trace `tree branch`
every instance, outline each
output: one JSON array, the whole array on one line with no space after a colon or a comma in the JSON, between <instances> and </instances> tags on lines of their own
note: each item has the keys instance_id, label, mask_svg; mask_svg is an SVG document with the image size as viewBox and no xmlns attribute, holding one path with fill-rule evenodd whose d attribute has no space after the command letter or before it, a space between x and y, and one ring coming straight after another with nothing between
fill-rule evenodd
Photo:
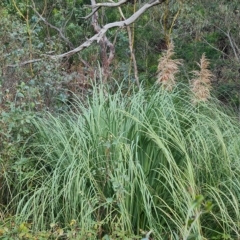
<instances>
[{"instance_id":1,"label":"tree branch","mask_svg":"<svg viewBox=\"0 0 240 240\"><path fill-rule=\"evenodd\" d=\"M232 39L230 33L230 29L226 34L227 37L229 41L231 46L236 59L238 60L239 63L240 61L240 59L237 52Z\"/></svg>"},{"instance_id":2,"label":"tree branch","mask_svg":"<svg viewBox=\"0 0 240 240\"><path fill-rule=\"evenodd\" d=\"M99 3L91 5L85 5L85 6L93 9L93 10L90 14L85 17L83 17L83 19L87 19L89 18L95 13L102 7L117 7L121 5L122 5L128 1L129 0L122 0L116 3L115 2L109 3Z\"/></svg>"},{"instance_id":3,"label":"tree branch","mask_svg":"<svg viewBox=\"0 0 240 240\"><path fill-rule=\"evenodd\" d=\"M86 41L78 47L70 51L59 55L56 55L48 56L52 59L57 59L65 57L70 56L88 47L95 41L99 42L107 31L108 29L116 27L124 27L129 25L136 21L145 11L152 7L160 4L166 1L167 0L156 0L154 1L150 1L150 3L147 3L144 5L130 17L123 21L120 21L107 24L101 28L101 30L96 34L92 37Z\"/></svg>"},{"instance_id":4,"label":"tree branch","mask_svg":"<svg viewBox=\"0 0 240 240\"><path fill-rule=\"evenodd\" d=\"M129 0L122 0L118 2L117 3L113 2L97 3L92 5L85 5L88 7L92 8L107 7L117 7L127 2Z\"/></svg>"},{"instance_id":5,"label":"tree branch","mask_svg":"<svg viewBox=\"0 0 240 240\"><path fill-rule=\"evenodd\" d=\"M43 60L41 59L34 59L26 61L16 64L5 65L7 66L5 67L14 67L12 68L17 67L18 67L33 63L38 62Z\"/></svg>"}]
</instances>

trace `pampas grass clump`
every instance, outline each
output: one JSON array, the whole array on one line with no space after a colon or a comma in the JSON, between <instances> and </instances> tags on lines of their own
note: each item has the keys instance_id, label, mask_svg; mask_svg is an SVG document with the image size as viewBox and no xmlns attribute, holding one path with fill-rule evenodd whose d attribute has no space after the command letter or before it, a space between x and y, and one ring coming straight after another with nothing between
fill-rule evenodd
<instances>
[{"instance_id":1,"label":"pampas grass clump","mask_svg":"<svg viewBox=\"0 0 240 240\"><path fill-rule=\"evenodd\" d=\"M162 57L160 57L157 71L158 75L157 76L157 80L156 82L162 86L165 89L169 91L171 91L176 84L175 79L175 74L179 72L178 71L179 65L181 65L181 61L177 59L172 59L172 57L175 53L174 52L174 44L171 42L168 46L168 48L166 52L164 53Z\"/></svg>"},{"instance_id":2,"label":"pampas grass clump","mask_svg":"<svg viewBox=\"0 0 240 240\"><path fill-rule=\"evenodd\" d=\"M196 70L192 72L195 76L195 77L192 81L191 85L191 89L194 95L193 103L203 102L207 101L210 97L211 84L211 80L213 76L213 75L209 69L208 68L210 63L209 62L205 55L206 54L203 54L200 60L200 63L197 63L200 69L201 70Z\"/></svg>"}]
</instances>

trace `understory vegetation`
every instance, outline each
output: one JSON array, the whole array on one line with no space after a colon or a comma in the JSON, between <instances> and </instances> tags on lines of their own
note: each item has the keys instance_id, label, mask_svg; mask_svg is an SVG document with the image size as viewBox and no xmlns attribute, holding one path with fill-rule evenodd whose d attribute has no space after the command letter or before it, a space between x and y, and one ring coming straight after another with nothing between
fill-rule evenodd
<instances>
[{"instance_id":1,"label":"understory vegetation","mask_svg":"<svg viewBox=\"0 0 240 240\"><path fill-rule=\"evenodd\" d=\"M4 197L8 199L5 212L14 213L16 224L25 223L25 234L31 231L48 230L52 227L56 234L74 239L93 239L105 237L105 239L133 239L145 232L152 230L154 239L237 239L239 235L240 149L240 127L238 121L225 113L214 100L196 105L192 104L190 91L185 87L178 86L171 92L155 88L147 90L142 88L129 96L119 91L113 94L108 94L104 86L95 86L87 102L76 101L72 112L58 115L47 113L43 116L35 117L30 123L33 134L26 139L23 146L4 175ZM5 220L7 225L7 220L12 221L10 215ZM9 230L1 230L6 236Z\"/></svg>"},{"instance_id":2,"label":"understory vegetation","mask_svg":"<svg viewBox=\"0 0 240 240\"><path fill-rule=\"evenodd\" d=\"M240 240L240 41L239 29L240 13L238 0L183 0L154 0L147 3L139 1L91 1L90 6L88 0L1 0L0 5L0 92L0 240L52 240L58 239L75 240L94 239L113 240L117 239L130 240Z\"/></svg>"}]
</instances>

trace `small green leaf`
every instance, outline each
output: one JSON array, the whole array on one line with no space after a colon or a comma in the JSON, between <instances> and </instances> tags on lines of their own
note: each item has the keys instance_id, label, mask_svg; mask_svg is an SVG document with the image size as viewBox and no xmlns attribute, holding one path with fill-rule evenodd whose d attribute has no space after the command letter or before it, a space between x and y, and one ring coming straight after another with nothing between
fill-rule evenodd
<instances>
[{"instance_id":1,"label":"small green leaf","mask_svg":"<svg viewBox=\"0 0 240 240\"><path fill-rule=\"evenodd\" d=\"M22 98L26 97L20 92L17 92L17 97Z\"/></svg>"}]
</instances>

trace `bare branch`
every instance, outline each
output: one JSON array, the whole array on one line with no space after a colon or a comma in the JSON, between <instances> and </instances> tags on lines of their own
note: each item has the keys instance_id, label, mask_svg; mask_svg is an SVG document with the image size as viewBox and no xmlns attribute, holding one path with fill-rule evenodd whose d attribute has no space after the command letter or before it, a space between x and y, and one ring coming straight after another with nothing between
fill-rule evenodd
<instances>
[{"instance_id":1,"label":"bare branch","mask_svg":"<svg viewBox=\"0 0 240 240\"><path fill-rule=\"evenodd\" d=\"M230 34L230 30L229 30L226 35L227 36L231 46L236 59L237 59L239 63L240 61L240 59L236 50L237 50L234 45L234 43L232 39Z\"/></svg>"},{"instance_id":2,"label":"bare branch","mask_svg":"<svg viewBox=\"0 0 240 240\"><path fill-rule=\"evenodd\" d=\"M38 62L44 60L42 59L34 59L26 61L16 64L5 65L7 66L5 67L14 67L12 68L17 67L18 67L33 63Z\"/></svg>"},{"instance_id":3,"label":"bare branch","mask_svg":"<svg viewBox=\"0 0 240 240\"><path fill-rule=\"evenodd\" d=\"M93 9L93 10L90 14L85 17L83 17L83 19L87 19L89 18L95 13L102 7L117 7L121 5L122 5L128 1L129 0L122 0L116 3L115 2L109 3L99 3L91 5L85 5L85 6Z\"/></svg>"},{"instance_id":4,"label":"bare branch","mask_svg":"<svg viewBox=\"0 0 240 240\"><path fill-rule=\"evenodd\" d=\"M86 20L87 19L89 18L101 8L102 7L97 7L97 8L93 10L90 14L84 17L81 17L81 18Z\"/></svg>"},{"instance_id":5,"label":"bare branch","mask_svg":"<svg viewBox=\"0 0 240 240\"><path fill-rule=\"evenodd\" d=\"M202 40L212 48L219 52L223 55L228 56L226 53L223 53L225 52L217 48L210 43L203 37L201 37Z\"/></svg>"},{"instance_id":6,"label":"bare branch","mask_svg":"<svg viewBox=\"0 0 240 240\"><path fill-rule=\"evenodd\" d=\"M99 3L91 5L85 5L88 7L92 8L107 7L117 7L127 2L129 0L122 0L118 2L111 2Z\"/></svg>"},{"instance_id":7,"label":"bare branch","mask_svg":"<svg viewBox=\"0 0 240 240\"><path fill-rule=\"evenodd\" d=\"M101 30L96 34L92 37L86 41L78 47L70 51L59 55L56 55L48 56L52 59L57 59L65 57L70 56L88 47L95 41L99 42L107 31L109 29L116 27L124 27L129 25L136 21L145 11L152 7L160 4L166 1L164 0L156 0L151 3L147 3L144 5L130 17L123 21L120 21L107 24L101 28Z\"/></svg>"},{"instance_id":8,"label":"bare branch","mask_svg":"<svg viewBox=\"0 0 240 240\"><path fill-rule=\"evenodd\" d=\"M230 34L231 29L230 31L230 29L226 30L228 31L226 32L222 29L219 27L215 25L213 26L217 27L228 39L230 44L233 51L235 57L238 62L240 62L240 56L238 56L239 50L236 44L233 40ZM238 54L237 52L238 50Z\"/></svg>"}]
</instances>

